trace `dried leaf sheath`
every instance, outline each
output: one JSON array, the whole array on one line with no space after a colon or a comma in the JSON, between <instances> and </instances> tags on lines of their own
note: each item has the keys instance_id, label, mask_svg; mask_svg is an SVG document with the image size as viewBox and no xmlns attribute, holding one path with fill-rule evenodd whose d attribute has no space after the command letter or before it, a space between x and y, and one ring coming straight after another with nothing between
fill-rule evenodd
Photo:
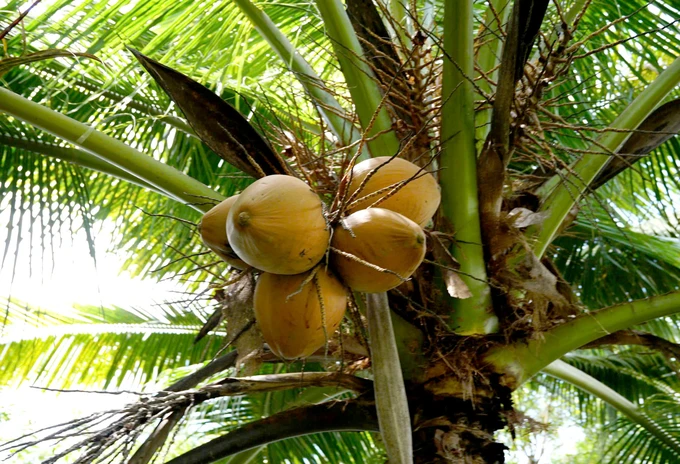
<instances>
[{"instance_id":1,"label":"dried leaf sheath","mask_svg":"<svg viewBox=\"0 0 680 464\"><path fill-rule=\"evenodd\" d=\"M272 174L291 174L285 162L254 129L250 123L234 108L204 86L173 69L143 55L130 47L129 49L155 80L177 105L201 139L217 154L226 161L242 171L256 178Z\"/></svg>"}]
</instances>

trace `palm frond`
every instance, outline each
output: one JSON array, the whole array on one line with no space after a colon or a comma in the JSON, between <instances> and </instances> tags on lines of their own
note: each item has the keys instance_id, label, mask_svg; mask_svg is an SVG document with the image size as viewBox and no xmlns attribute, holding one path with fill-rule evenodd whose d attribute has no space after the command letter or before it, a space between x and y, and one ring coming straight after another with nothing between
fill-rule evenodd
<instances>
[{"instance_id":1,"label":"palm frond","mask_svg":"<svg viewBox=\"0 0 680 464\"><path fill-rule=\"evenodd\" d=\"M666 235L663 231L642 233L633 225L629 224L624 216L611 209L607 211L599 206L585 210L572 227L557 240L549 253L562 273L563 278L568 282L584 304L591 309L677 290L680 279L680 243L676 237ZM591 284L596 278L598 285Z\"/></svg>"},{"instance_id":2,"label":"palm frond","mask_svg":"<svg viewBox=\"0 0 680 464\"><path fill-rule=\"evenodd\" d=\"M75 385L83 385L98 389L104 389L124 383L141 386L156 378L161 371L191 365L209 359L219 350L222 341L217 337L208 337L204 343L194 344L194 337L202 322L198 314L188 310L170 307L152 312L139 309L132 311L116 308L81 307L66 315L36 308L8 299L5 303L6 321L0 341L0 384L19 386L26 383L57 388L68 388Z\"/></svg>"},{"instance_id":3,"label":"palm frond","mask_svg":"<svg viewBox=\"0 0 680 464\"><path fill-rule=\"evenodd\" d=\"M672 391L649 396L643 403L643 408L621 396L615 391L588 375L564 362L560 361L545 370L551 375L568 382L598 397L612 406L621 414L621 418L607 424L606 429L614 435L609 442L607 452L604 457L604 462L668 462L669 456L676 456L680 447L680 438L675 432L677 428L677 420L672 411L680 406L677 393ZM669 410L662 411L651 398L655 398L665 405Z\"/></svg>"},{"instance_id":4,"label":"palm frond","mask_svg":"<svg viewBox=\"0 0 680 464\"><path fill-rule=\"evenodd\" d=\"M632 463L643 462L657 464L672 462L677 458L677 451L668 446L667 441L675 442L680 445L680 429L678 421L680 410L680 403L676 397L660 396L648 398L641 411L656 423L666 439L662 439L657 435L650 433L638 424L622 419L617 420L607 428L607 432L612 434L610 445L602 457L603 462L612 463Z\"/></svg>"}]
</instances>

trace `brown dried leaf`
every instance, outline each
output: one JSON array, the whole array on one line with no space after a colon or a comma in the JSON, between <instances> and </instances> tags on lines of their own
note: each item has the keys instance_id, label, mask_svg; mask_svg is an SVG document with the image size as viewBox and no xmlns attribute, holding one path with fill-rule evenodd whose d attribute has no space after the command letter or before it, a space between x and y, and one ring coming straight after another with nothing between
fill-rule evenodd
<instances>
[{"instance_id":1,"label":"brown dried leaf","mask_svg":"<svg viewBox=\"0 0 680 464\"><path fill-rule=\"evenodd\" d=\"M214 329L222 322L223 318L221 308L219 308L213 312L213 313L208 319L200 330L193 342L196 343L205 337L208 333Z\"/></svg>"},{"instance_id":2,"label":"brown dried leaf","mask_svg":"<svg viewBox=\"0 0 680 464\"><path fill-rule=\"evenodd\" d=\"M612 157L608 163L601 171L590 186L593 191L641 159L653 150L680 132L680 99L676 99L659 107L646 118L618 151L618 156Z\"/></svg>"},{"instance_id":3,"label":"brown dried leaf","mask_svg":"<svg viewBox=\"0 0 680 464\"><path fill-rule=\"evenodd\" d=\"M242 171L256 178L274 174L291 174L285 162L238 111L206 87L173 69L147 57L135 50L128 48L159 85L177 105L202 141L223 159Z\"/></svg>"},{"instance_id":4,"label":"brown dried leaf","mask_svg":"<svg viewBox=\"0 0 680 464\"><path fill-rule=\"evenodd\" d=\"M528 253L527 260L529 264L529 279L521 282L519 286L531 292L536 296L541 297L559 307L568 305L568 301L557 289L557 285L558 281L556 276L548 270L546 266L537 259L533 253Z\"/></svg>"},{"instance_id":5,"label":"brown dried leaf","mask_svg":"<svg viewBox=\"0 0 680 464\"><path fill-rule=\"evenodd\" d=\"M472 295L468 287L455 270L459 268L459 264L451 254L437 234L431 234L433 245L433 254L436 262L444 264L440 268L449 295L454 298L465 299L471 297Z\"/></svg>"},{"instance_id":6,"label":"brown dried leaf","mask_svg":"<svg viewBox=\"0 0 680 464\"><path fill-rule=\"evenodd\" d=\"M535 212L523 207L518 207L510 211L507 216L513 226L517 228L523 228L542 223L548 215L548 211L540 212Z\"/></svg>"},{"instance_id":7,"label":"brown dried leaf","mask_svg":"<svg viewBox=\"0 0 680 464\"><path fill-rule=\"evenodd\" d=\"M462 454L462 450L464 446L459 433L453 432L446 432L440 429L436 429L434 439L437 450L437 454L445 458L456 456L460 456Z\"/></svg>"},{"instance_id":8,"label":"brown dried leaf","mask_svg":"<svg viewBox=\"0 0 680 464\"><path fill-rule=\"evenodd\" d=\"M517 82L524 74L524 68L527 61L531 54L531 51L544 19L550 0L519 0L518 34L515 70L514 78Z\"/></svg>"},{"instance_id":9,"label":"brown dried leaf","mask_svg":"<svg viewBox=\"0 0 680 464\"><path fill-rule=\"evenodd\" d=\"M447 291L451 297L462 299L470 298L472 295L468 287L465 283L456 272L445 269L444 270L443 274L446 285Z\"/></svg>"}]
</instances>

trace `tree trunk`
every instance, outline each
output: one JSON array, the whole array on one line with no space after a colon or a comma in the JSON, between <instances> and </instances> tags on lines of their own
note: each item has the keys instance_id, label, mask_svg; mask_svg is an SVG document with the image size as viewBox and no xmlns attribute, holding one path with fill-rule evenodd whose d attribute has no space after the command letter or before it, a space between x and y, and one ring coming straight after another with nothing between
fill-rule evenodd
<instances>
[{"instance_id":1,"label":"tree trunk","mask_svg":"<svg viewBox=\"0 0 680 464\"><path fill-rule=\"evenodd\" d=\"M443 463L478 464L500 464L505 462L504 453L506 446L494 440L494 433L507 425L506 413L512 409L510 390L497 385L493 388L479 389L475 388L473 399L463 399L462 391L457 392L459 397L432 393L419 387L417 391L411 391L409 395L414 421L414 462L418 464ZM461 385L455 381L451 383Z\"/></svg>"}]
</instances>

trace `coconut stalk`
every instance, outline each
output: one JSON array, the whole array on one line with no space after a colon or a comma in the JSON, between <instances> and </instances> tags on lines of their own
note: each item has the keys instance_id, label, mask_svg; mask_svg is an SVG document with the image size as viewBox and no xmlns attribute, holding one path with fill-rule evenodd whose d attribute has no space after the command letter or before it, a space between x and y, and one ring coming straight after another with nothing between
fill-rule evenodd
<instances>
[{"instance_id":1,"label":"coconut stalk","mask_svg":"<svg viewBox=\"0 0 680 464\"><path fill-rule=\"evenodd\" d=\"M484 18L483 29L486 33L481 40L484 44L480 48L478 52L477 64L481 71L486 74L487 78L494 82L497 80L498 70L489 72L499 64L503 44L500 33L502 26L506 23L510 10L511 12L510 0L490 0ZM476 139L480 150L489 133L492 110L491 106L476 112L475 117ZM480 90L490 95L494 90L490 82L483 77L477 83Z\"/></svg>"},{"instance_id":2,"label":"coconut stalk","mask_svg":"<svg viewBox=\"0 0 680 464\"><path fill-rule=\"evenodd\" d=\"M118 140L53 110L18 95L4 88L0 88L0 111L25 122L79 147L97 158L110 164L151 185L167 196L191 207L200 212L206 212L212 206L204 201L206 197L215 200L215 204L225 198L195 179L170 166L140 152Z\"/></svg>"},{"instance_id":3,"label":"coconut stalk","mask_svg":"<svg viewBox=\"0 0 680 464\"><path fill-rule=\"evenodd\" d=\"M497 372L504 372L508 383L516 388L551 363L568 353L611 333L651 320L680 312L680 291L658 296L619 304L585 314L542 333L541 339L534 339L492 349L485 359L496 367Z\"/></svg>"},{"instance_id":4,"label":"coconut stalk","mask_svg":"<svg viewBox=\"0 0 680 464\"><path fill-rule=\"evenodd\" d=\"M367 293L367 303L366 314L368 322L376 408L381 434L390 463L397 464L408 464L413 462L413 452L411 423L408 404L391 318L387 293Z\"/></svg>"},{"instance_id":5,"label":"coconut stalk","mask_svg":"<svg viewBox=\"0 0 680 464\"><path fill-rule=\"evenodd\" d=\"M577 17L581 15L585 12L584 8L586 9L589 7L592 0L574 0L573 4L564 12L562 17L567 25L572 26ZM546 43L553 43L558 40L560 32L559 27L553 27L551 30ZM532 58L537 59L539 55L538 50L537 50Z\"/></svg>"},{"instance_id":6,"label":"coconut stalk","mask_svg":"<svg viewBox=\"0 0 680 464\"><path fill-rule=\"evenodd\" d=\"M452 312L450 323L451 328L461 335L486 334L497 331L498 321L492 310L490 289L487 283L486 266L483 253L479 211L476 159L473 89L470 79L473 74L473 0L447 0L445 4L444 21L444 47L445 51L443 75L442 142L440 182L442 193L441 206L445 219L449 221L458 243L452 248L452 254L460 264L460 275L472 294L469 299L451 299Z\"/></svg>"},{"instance_id":7,"label":"coconut stalk","mask_svg":"<svg viewBox=\"0 0 680 464\"><path fill-rule=\"evenodd\" d=\"M628 138L631 134L663 100L680 82L680 57L673 61L651 84L647 86L608 127L616 131L606 132L598 139L597 144L592 144L585 150L595 154L585 154L569 168L567 172L548 180L546 185L555 185L554 191L548 193L539 211L548 215L542 224L529 227L526 232L527 237L535 237L533 248L534 254L539 258L543 256L547 248L555 237L568 214L580 200L598 174L617 150Z\"/></svg>"},{"instance_id":8,"label":"coconut stalk","mask_svg":"<svg viewBox=\"0 0 680 464\"><path fill-rule=\"evenodd\" d=\"M288 438L323 432L362 431L377 431L377 421L371 407L353 400L333 402L331 405L323 404L307 406L285 411L244 425L222 436L194 448L182 455L170 460L165 464L204 464L213 462L239 452L254 448Z\"/></svg>"},{"instance_id":9,"label":"coconut stalk","mask_svg":"<svg viewBox=\"0 0 680 464\"><path fill-rule=\"evenodd\" d=\"M329 91L325 87L324 81L319 77L311 66L300 54L284 34L279 30L266 13L253 4L250 0L234 0L237 5L250 21L263 38L278 55L291 72L293 72L306 91L311 97L336 137L345 145L349 145L359 139L358 133L345 115L345 111Z\"/></svg>"},{"instance_id":10,"label":"coconut stalk","mask_svg":"<svg viewBox=\"0 0 680 464\"><path fill-rule=\"evenodd\" d=\"M394 31L399 41L405 49L410 49L412 45L411 37L413 36L414 30L411 18L409 16L409 12L405 0L389 0L389 13L395 26Z\"/></svg>"},{"instance_id":11,"label":"coconut stalk","mask_svg":"<svg viewBox=\"0 0 680 464\"><path fill-rule=\"evenodd\" d=\"M239 453L231 456L222 462L225 464L248 464L257 462L254 461L261 451L266 448L266 444L265 446L256 447Z\"/></svg>"},{"instance_id":12,"label":"coconut stalk","mask_svg":"<svg viewBox=\"0 0 680 464\"><path fill-rule=\"evenodd\" d=\"M367 312L377 412L381 433L390 461L396 464L408 464L413 462L413 452L410 419L400 360L392 324L387 294L383 292L378 294L367 294ZM373 156L391 156L399 152L399 142L392 128L392 121L385 107L382 95L373 72L363 58L363 50L340 0L318 0L316 4L320 12L349 89L358 117L368 137L380 135L367 143Z\"/></svg>"},{"instance_id":13,"label":"coconut stalk","mask_svg":"<svg viewBox=\"0 0 680 464\"><path fill-rule=\"evenodd\" d=\"M680 442L668 433L663 428L636 405L609 387L581 370L561 360L557 360L545 367L543 372L556 378L570 383L584 391L601 399L625 416L634 423L644 428L668 447L680 455Z\"/></svg>"},{"instance_id":14,"label":"coconut stalk","mask_svg":"<svg viewBox=\"0 0 680 464\"><path fill-rule=\"evenodd\" d=\"M282 410L288 410L311 405L330 402L346 394L348 390L341 389L333 387L331 388L321 388L316 388L306 389L299 394L296 399L284 405ZM231 456L224 461L224 464L246 464L260 462L255 460L259 453L266 449L266 445L262 445L239 453ZM263 416L271 416L271 411L272 393L268 392L265 399L263 408L264 412ZM275 413L282 412L278 409Z\"/></svg>"},{"instance_id":15,"label":"coconut stalk","mask_svg":"<svg viewBox=\"0 0 680 464\"><path fill-rule=\"evenodd\" d=\"M363 128L366 132L365 137L376 137L366 143L373 156L392 156L399 151L400 144L392 128L392 120L383 103L383 97L373 72L364 59L363 51L343 5L340 0L317 0L316 5L322 17L328 35L331 41L354 104L356 112Z\"/></svg>"},{"instance_id":16,"label":"coconut stalk","mask_svg":"<svg viewBox=\"0 0 680 464\"><path fill-rule=\"evenodd\" d=\"M127 172L87 152L75 148L63 147L47 143L28 140L5 135L0 135L0 145L8 146L18 148L54 158L112 176L130 183L143 187L161 194L165 194L150 184Z\"/></svg>"}]
</instances>

